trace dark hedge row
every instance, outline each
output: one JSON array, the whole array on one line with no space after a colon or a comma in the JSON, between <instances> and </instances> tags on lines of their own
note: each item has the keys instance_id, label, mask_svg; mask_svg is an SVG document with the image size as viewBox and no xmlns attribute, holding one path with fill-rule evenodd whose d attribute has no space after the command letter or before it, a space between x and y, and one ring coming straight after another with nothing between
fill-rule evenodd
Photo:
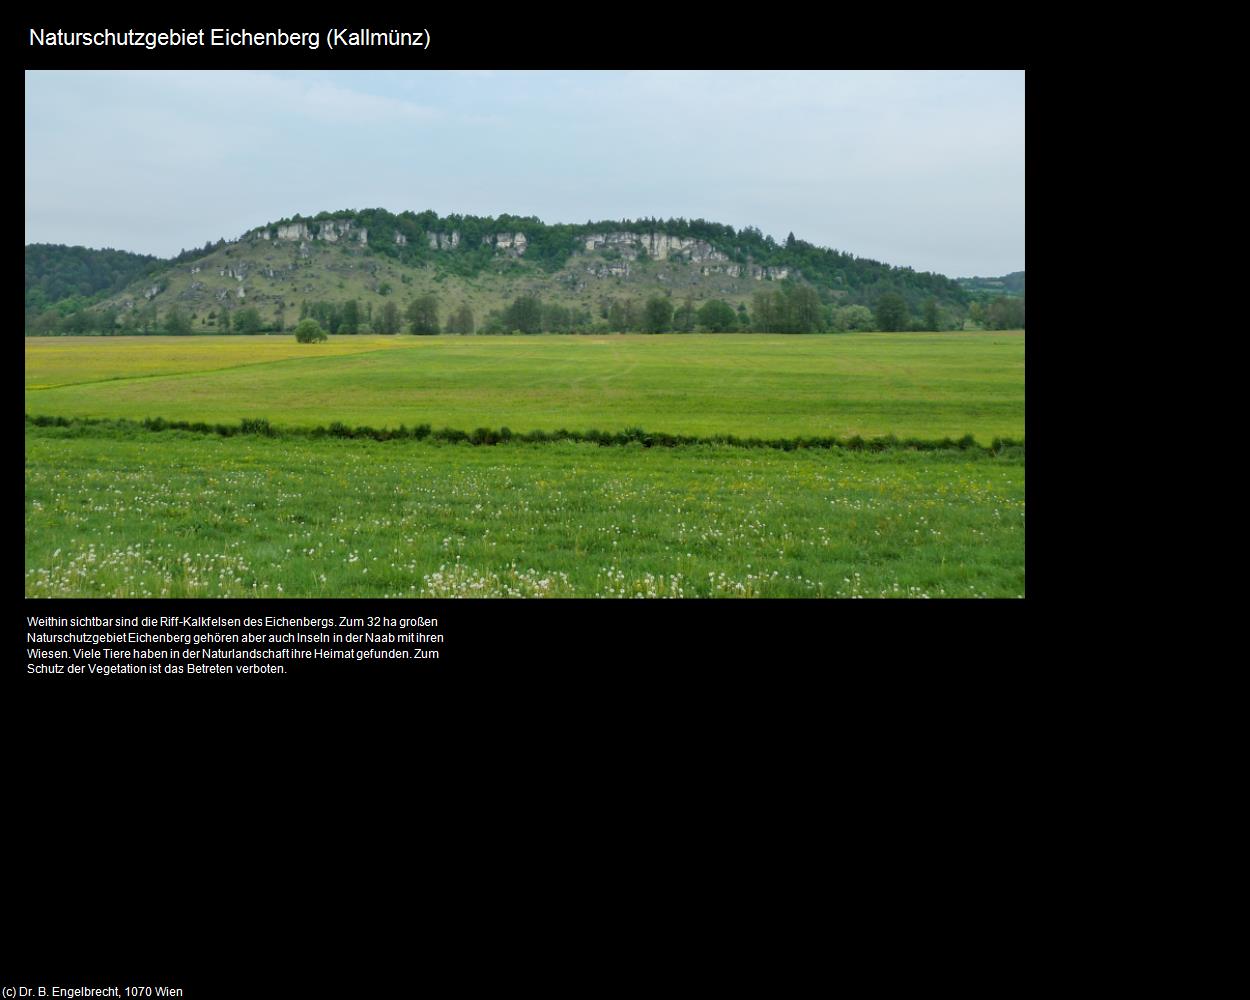
<instances>
[{"instance_id":1,"label":"dark hedge row","mask_svg":"<svg viewBox=\"0 0 1250 1000\"><path fill-rule=\"evenodd\" d=\"M637 444L647 448L707 445L784 450L817 449L839 449L878 452L893 450L937 451L944 450L979 450L998 455L1009 449L1023 451L1023 441L995 437L989 447L979 445L970 433L957 440L947 437L940 439L899 438L893 435L872 438L823 436L764 439L731 435L694 436L645 431L638 427L616 432L558 430L517 433L504 426L500 429L478 428L470 432L452 428L432 429L430 424L395 428L351 427L340 422L312 428L273 427L267 419L244 419L238 425L147 418L142 421L34 416L26 414L26 422L34 426L77 427L98 426L113 427L124 431L142 429L153 431L175 430L223 436L250 435L281 437L368 439L383 441L406 439L489 445L512 442L531 443L571 441L610 446Z\"/></svg>"}]
</instances>

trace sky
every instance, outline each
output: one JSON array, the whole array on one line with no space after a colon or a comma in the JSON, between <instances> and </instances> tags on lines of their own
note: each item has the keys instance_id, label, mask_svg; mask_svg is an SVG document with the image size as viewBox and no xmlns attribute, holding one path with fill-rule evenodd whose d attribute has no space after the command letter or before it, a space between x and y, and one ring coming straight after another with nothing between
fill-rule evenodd
<instances>
[{"instance_id":1,"label":"sky","mask_svg":"<svg viewBox=\"0 0 1250 1000\"><path fill-rule=\"evenodd\" d=\"M956 276L994 276L1024 269L1024 71L441 71L362 72L158 71L27 71L25 79L25 241L116 248L166 257L291 215L366 208L537 217L549 224L646 217L697 218L799 239L883 262Z\"/></svg>"}]
</instances>

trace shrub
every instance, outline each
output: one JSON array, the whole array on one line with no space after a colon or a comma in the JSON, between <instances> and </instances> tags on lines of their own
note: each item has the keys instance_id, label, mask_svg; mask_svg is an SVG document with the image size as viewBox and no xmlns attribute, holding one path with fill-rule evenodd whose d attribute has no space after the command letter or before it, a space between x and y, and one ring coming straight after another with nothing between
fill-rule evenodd
<instances>
[{"instance_id":1,"label":"shrub","mask_svg":"<svg viewBox=\"0 0 1250 1000\"><path fill-rule=\"evenodd\" d=\"M304 319L297 325L294 332L296 340L301 343L313 343L327 341L327 335L322 329L317 321L313 319Z\"/></svg>"}]
</instances>

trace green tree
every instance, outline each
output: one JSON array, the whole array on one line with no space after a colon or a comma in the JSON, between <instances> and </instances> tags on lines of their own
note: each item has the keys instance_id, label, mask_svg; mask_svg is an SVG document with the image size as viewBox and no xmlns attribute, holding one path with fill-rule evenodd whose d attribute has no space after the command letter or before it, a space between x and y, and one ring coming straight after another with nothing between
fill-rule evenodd
<instances>
[{"instance_id":1,"label":"green tree","mask_svg":"<svg viewBox=\"0 0 1250 1000\"><path fill-rule=\"evenodd\" d=\"M432 294L427 294L419 297L411 302L407 309L406 316L411 332L418 335L433 335L439 332L438 306L437 297Z\"/></svg>"},{"instance_id":2,"label":"green tree","mask_svg":"<svg viewBox=\"0 0 1250 1000\"><path fill-rule=\"evenodd\" d=\"M777 332L781 329L783 313L782 304L779 296L772 292L760 291L753 295L751 312L752 322L752 329L757 332Z\"/></svg>"},{"instance_id":3,"label":"green tree","mask_svg":"<svg viewBox=\"0 0 1250 1000\"><path fill-rule=\"evenodd\" d=\"M891 291L883 294L878 301L876 309L876 317L878 328L883 331L898 331L906 329L909 321L909 315L906 303L901 294Z\"/></svg>"},{"instance_id":4,"label":"green tree","mask_svg":"<svg viewBox=\"0 0 1250 1000\"><path fill-rule=\"evenodd\" d=\"M398 305L392 300L387 300L378 312L375 327L377 333L390 335L399 333L401 326L401 315Z\"/></svg>"},{"instance_id":5,"label":"green tree","mask_svg":"<svg viewBox=\"0 0 1250 1000\"><path fill-rule=\"evenodd\" d=\"M663 333L670 329L673 317L673 308L669 298L662 296L652 296L647 302L644 308L643 321L643 330L648 333Z\"/></svg>"},{"instance_id":6,"label":"green tree","mask_svg":"<svg viewBox=\"0 0 1250 1000\"><path fill-rule=\"evenodd\" d=\"M105 335L113 335L116 331L118 311L115 307L109 306L100 310L97 316L97 322L101 333Z\"/></svg>"},{"instance_id":7,"label":"green tree","mask_svg":"<svg viewBox=\"0 0 1250 1000\"><path fill-rule=\"evenodd\" d=\"M446 332L460 334L472 334L475 330L474 316L471 309L467 303L463 303L452 314L449 318L446 325Z\"/></svg>"},{"instance_id":8,"label":"green tree","mask_svg":"<svg viewBox=\"0 0 1250 1000\"><path fill-rule=\"evenodd\" d=\"M817 332L822 326L822 309L818 293L810 285L787 282L783 285L784 315L782 326L784 332L803 333Z\"/></svg>"},{"instance_id":9,"label":"green tree","mask_svg":"<svg viewBox=\"0 0 1250 1000\"><path fill-rule=\"evenodd\" d=\"M338 333L353 335L358 333L361 319L360 305L357 299L351 299L342 304L341 320Z\"/></svg>"},{"instance_id":10,"label":"green tree","mask_svg":"<svg viewBox=\"0 0 1250 1000\"><path fill-rule=\"evenodd\" d=\"M92 332L95 323L91 315L84 310L79 310L65 316L60 323L60 328L63 333L70 335L84 335Z\"/></svg>"},{"instance_id":11,"label":"green tree","mask_svg":"<svg viewBox=\"0 0 1250 1000\"><path fill-rule=\"evenodd\" d=\"M868 307L861 305L849 305L834 310L834 327L839 331L865 331L873 329L875 320L872 312Z\"/></svg>"},{"instance_id":12,"label":"green tree","mask_svg":"<svg viewBox=\"0 0 1250 1000\"><path fill-rule=\"evenodd\" d=\"M315 319L304 319L299 322L294 331L295 339L301 343L310 343L321 342L327 340L327 335Z\"/></svg>"},{"instance_id":13,"label":"green tree","mask_svg":"<svg viewBox=\"0 0 1250 1000\"><path fill-rule=\"evenodd\" d=\"M729 332L737 329L737 317L735 312L729 304L720 299L713 299L702 306L698 312L698 323L704 330L712 332Z\"/></svg>"},{"instance_id":14,"label":"green tree","mask_svg":"<svg viewBox=\"0 0 1250 1000\"><path fill-rule=\"evenodd\" d=\"M618 332L631 332L634 328L632 301L613 300L608 311L608 323L612 330Z\"/></svg>"},{"instance_id":15,"label":"green tree","mask_svg":"<svg viewBox=\"0 0 1250 1000\"><path fill-rule=\"evenodd\" d=\"M990 304L987 311L987 320L990 328L999 330L1012 329L1023 329L1025 325L1025 304L1023 298L1009 297L1005 296L996 299Z\"/></svg>"},{"instance_id":16,"label":"green tree","mask_svg":"<svg viewBox=\"0 0 1250 1000\"><path fill-rule=\"evenodd\" d=\"M927 331L938 331L940 326L937 299L931 296L924 302L924 326Z\"/></svg>"},{"instance_id":17,"label":"green tree","mask_svg":"<svg viewBox=\"0 0 1250 1000\"><path fill-rule=\"evenodd\" d=\"M235 311L233 318L233 326L235 331L241 334L254 334L260 331L262 323L260 315L257 309L253 307L247 307Z\"/></svg>"},{"instance_id":18,"label":"green tree","mask_svg":"<svg viewBox=\"0 0 1250 1000\"><path fill-rule=\"evenodd\" d=\"M696 320L696 312L692 297L688 295L680 306L675 310L673 320L673 327L676 332L687 333L694 331Z\"/></svg>"},{"instance_id":19,"label":"green tree","mask_svg":"<svg viewBox=\"0 0 1250 1000\"><path fill-rule=\"evenodd\" d=\"M190 319L184 311L175 306L167 311L164 322L164 331L171 335L183 335L192 333L192 325Z\"/></svg>"},{"instance_id":20,"label":"green tree","mask_svg":"<svg viewBox=\"0 0 1250 1000\"><path fill-rule=\"evenodd\" d=\"M504 313L504 325L506 329L517 331L528 334L540 333L542 328L543 309L540 297L530 295L518 297Z\"/></svg>"}]
</instances>

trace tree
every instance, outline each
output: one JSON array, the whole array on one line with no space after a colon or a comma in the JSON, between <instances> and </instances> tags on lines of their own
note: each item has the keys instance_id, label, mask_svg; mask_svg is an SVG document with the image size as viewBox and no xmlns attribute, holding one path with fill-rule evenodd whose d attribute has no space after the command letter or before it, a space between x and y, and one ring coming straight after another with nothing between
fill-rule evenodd
<instances>
[{"instance_id":1,"label":"tree","mask_svg":"<svg viewBox=\"0 0 1250 1000\"><path fill-rule=\"evenodd\" d=\"M924 326L926 330L935 331L939 329L939 320L937 300L933 297L929 297L924 304Z\"/></svg>"},{"instance_id":2,"label":"tree","mask_svg":"<svg viewBox=\"0 0 1250 1000\"><path fill-rule=\"evenodd\" d=\"M758 332L777 332L781 326L781 310L778 296L771 292L761 291L755 293L752 300L752 328Z\"/></svg>"},{"instance_id":3,"label":"tree","mask_svg":"<svg viewBox=\"0 0 1250 1000\"><path fill-rule=\"evenodd\" d=\"M101 333L105 335L112 335L116 330L118 311L115 307L109 306L100 310L97 316L97 321Z\"/></svg>"},{"instance_id":4,"label":"tree","mask_svg":"<svg viewBox=\"0 0 1250 1000\"><path fill-rule=\"evenodd\" d=\"M167 334L174 335L183 335L192 333L192 325L187 315L177 307L173 307L165 314L164 329Z\"/></svg>"},{"instance_id":5,"label":"tree","mask_svg":"<svg viewBox=\"0 0 1250 1000\"><path fill-rule=\"evenodd\" d=\"M987 312L987 320L990 328L999 330L1012 329L1022 329L1025 325L1025 304L1023 298L1009 297L1000 297L990 303Z\"/></svg>"},{"instance_id":6,"label":"tree","mask_svg":"<svg viewBox=\"0 0 1250 1000\"><path fill-rule=\"evenodd\" d=\"M821 327L822 311L818 293L810 285L787 282L783 285L784 315L782 326L784 332L803 333L817 332Z\"/></svg>"},{"instance_id":7,"label":"tree","mask_svg":"<svg viewBox=\"0 0 1250 1000\"><path fill-rule=\"evenodd\" d=\"M398 334L401 327L401 317L399 308L394 301L388 299L378 312L376 323L376 332L382 334Z\"/></svg>"},{"instance_id":8,"label":"tree","mask_svg":"<svg viewBox=\"0 0 1250 1000\"><path fill-rule=\"evenodd\" d=\"M623 302L615 299L608 310L608 323L613 330L619 332L628 332L633 330L635 325L635 311L632 300L627 300Z\"/></svg>"},{"instance_id":9,"label":"tree","mask_svg":"<svg viewBox=\"0 0 1250 1000\"><path fill-rule=\"evenodd\" d=\"M327 340L327 335L316 320L310 319L300 320L295 329L295 339L301 343L307 343L322 342Z\"/></svg>"},{"instance_id":10,"label":"tree","mask_svg":"<svg viewBox=\"0 0 1250 1000\"><path fill-rule=\"evenodd\" d=\"M878 301L876 309L876 317L878 328L883 331L899 331L907 328L909 315L906 303L901 294L891 291L883 294Z\"/></svg>"},{"instance_id":11,"label":"tree","mask_svg":"<svg viewBox=\"0 0 1250 1000\"><path fill-rule=\"evenodd\" d=\"M261 325L261 318L257 309L252 306L234 311L233 325L236 332L243 334L254 334L260 331Z\"/></svg>"},{"instance_id":12,"label":"tree","mask_svg":"<svg viewBox=\"0 0 1250 1000\"><path fill-rule=\"evenodd\" d=\"M698 312L698 323L704 330L712 332L729 332L735 330L737 326L737 318L735 312L731 306L722 300L714 299L702 306Z\"/></svg>"},{"instance_id":13,"label":"tree","mask_svg":"<svg viewBox=\"0 0 1250 1000\"><path fill-rule=\"evenodd\" d=\"M696 319L696 313L692 297L688 295L681 306L676 309L674 313L673 327L676 332L689 333L694 330Z\"/></svg>"},{"instance_id":14,"label":"tree","mask_svg":"<svg viewBox=\"0 0 1250 1000\"><path fill-rule=\"evenodd\" d=\"M342 304L341 321L339 325L339 332L343 334L358 334L360 322L360 308L358 300L352 299Z\"/></svg>"},{"instance_id":15,"label":"tree","mask_svg":"<svg viewBox=\"0 0 1250 1000\"><path fill-rule=\"evenodd\" d=\"M426 294L412 301L408 307L406 315L412 333L419 335L433 335L439 332L438 308L437 297L432 294Z\"/></svg>"},{"instance_id":16,"label":"tree","mask_svg":"<svg viewBox=\"0 0 1250 1000\"><path fill-rule=\"evenodd\" d=\"M861 305L850 305L835 309L833 315L835 328L839 331L865 331L874 329L874 317L872 312L868 307Z\"/></svg>"},{"instance_id":17,"label":"tree","mask_svg":"<svg viewBox=\"0 0 1250 1000\"><path fill-rule=\"evenodd\" d=\"M461 334L472 334L475 330L475 323L472 311L467 303L462 303L456 311L448 318L445 332Z\"/></svg>"},{"instance_id":18,"label":"tree","mask_svg":"<svg viewBox=\"0 0 1250 1000\"><path fill-rule=\"evenodd\" d=\"M517 331L528 334L541 333L543 316L542 301L536 296L520 296L505 311L503 319L505 328L509 330Z\"/></svg>"},{"instance_id":19,"label":"tree","mask_svg":"<svg viewBox=\"0 0 1250 1000\"><path fill-rule=\"evenodd\" d=\"M662 296L654 296L648 300L644 308L643 325L643 331L650 333L662 333L668 331L671 325L673 316L673 308L669 299Z\"/></svg>"}]
</instances>

